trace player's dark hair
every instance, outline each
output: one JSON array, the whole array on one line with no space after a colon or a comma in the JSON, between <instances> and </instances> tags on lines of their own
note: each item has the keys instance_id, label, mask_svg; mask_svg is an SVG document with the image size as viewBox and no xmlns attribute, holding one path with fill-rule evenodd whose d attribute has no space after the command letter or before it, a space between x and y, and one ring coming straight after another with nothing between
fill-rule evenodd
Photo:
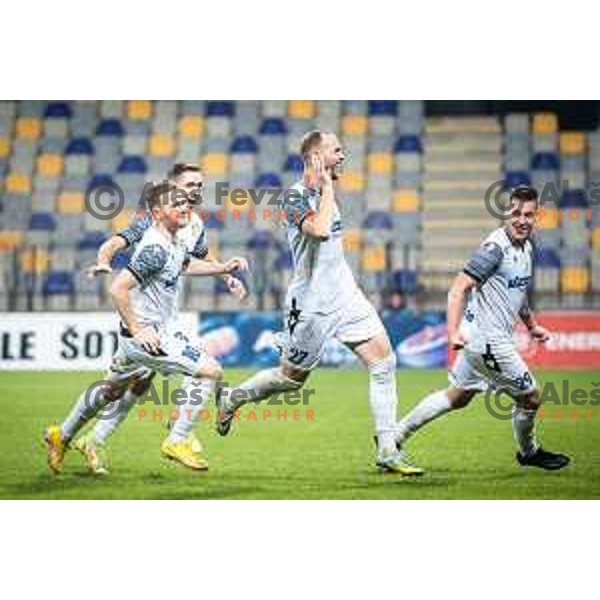
<instances>
[{"instance_id":1,"label":"player's dark hair","mask_svg":"<svg viewBox=\"0 0 600 600\"><path fill-rule=\"evenodd\" d=\"M192 163L175 163L169 171L167 175L169 179L174 179L186 172L201 172L201 168L197 165Z\"/></svg>"},{"instance_id":2,"label":"player's dark hair","mask_svg":"<svg viewBox=\"0 0 600 600\"><path fill-rule=\"evenodd\" d=\"M319 130L314 130L305 134L302 138L300 148L300 153L304 161L306 161L309 155L314 149L320 145L323 137L323 132Z\"/></svg>"},{"instance_id":3,"label":"player's dark hair","mask_svg":"<svg viewBox=\"0 0 600 600\"><path fill-rule=\"evenodd\" d=\"M531 186L527 185L519 185L511 190L511 200L515 200L519 203L522 203L532 201L538 203L538 193L536 189Z\"/></svg>"}]
</instances>

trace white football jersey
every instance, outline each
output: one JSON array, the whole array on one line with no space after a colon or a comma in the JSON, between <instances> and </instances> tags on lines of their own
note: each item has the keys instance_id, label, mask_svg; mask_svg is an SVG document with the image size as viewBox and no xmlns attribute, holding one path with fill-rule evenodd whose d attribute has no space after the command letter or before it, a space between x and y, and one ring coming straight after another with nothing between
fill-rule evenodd
<instances>
[{"instance_id":1,"label":"white football jersey","mask_svg":"<svg viewBox=\"0 0 600 600\"><path fill-rule=\"evenodd\" d=\"M282 202L281 207L286 214L287 239L293 256L293 273L286 297L286 304L310 313L332 313L345 307L354 298L358 288L350 268L345 259L342 240L343 226L337 205L335 206L331 230L327 239L320 240L302 233L302 224L305 219L310 217L310 213L318 211L320 202L320 192L306 188L301 181L290 188L298 191L301 197L297 200L289 199Z\"/></svg>"}]
</instances>

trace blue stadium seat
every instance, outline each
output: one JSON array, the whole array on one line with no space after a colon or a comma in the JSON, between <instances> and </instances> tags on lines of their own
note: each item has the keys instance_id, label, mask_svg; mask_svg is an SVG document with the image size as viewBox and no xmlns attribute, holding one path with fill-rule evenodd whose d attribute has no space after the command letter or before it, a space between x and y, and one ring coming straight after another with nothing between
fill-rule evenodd
<instances>
[{"instance_id":1,"label":"blue stadium seat","mask_svg":"<svg viewBox=\"0 0 600 600\"><path fill-rule=\"evenodd\" d=\"M54 217L51 213L35 213L31 215L29 223L29 231L52 231L56 228L56 223Z\"/></svg>"},{"instance_id":2,"label":"blue stadium seat","mask_svg":"<svg viewBox=\"0 0 600 600\"><path fill-rule=\"evenodd\" d=\"M70 155L77 154L90 155L94 153L93 145L89 139L85 138L75 138L70 141L65 150L65 154Z\"/></svg>"},{"instance_id":3,"label":"blue stadium seat","mask_svg":"<svg viewBox=\"0 0 600 600\"><path fill-rule=\"evenodd\" d=\"M231 101L209 101L206 106L206 116L220 116L233 117L235 113L235 103Z\"/></svg>"},{"instance_id":4,"label":"blue stadium seat","mask_svg":"<svg viewBox=\"0 0 600 600\"><path fill-rule=\"evenodd\" d=\"M368 114L371 116L395 116L397 113L397 101L393 100L370 100L368 103Z\"/></svg>"},{"instance_id":5,"label":"blue stadium seat","mask_svg":"<svg viewBox=\"0 0 600 600\"><path fill-rule=\"evenodd\" d=\"M48 295L57 294L73 294L75 288L73 276L71 272L63 271L55 271L48 273L44 282L43 289L43 293Z\"/></svg>"},{"instance_id":6,"label":"blue stadium seat","mask_svg":"<svg viewBox=\"0 0 600 600\"><path fill-rule=\"evenodd\" d=\"M95 174L90 180L88 186L90 188L94 188L104 186L114 186L114 182L111 176L107 174Z\"/></svg>"},{"instance_id":7,"label":"blue stadium seat","mask_svg":"<svg viewBox=\"0 0 600 600\"><path fill-rule=\"evenodd\" d=\"M393 229L393 218L391 214L387 212L381 211L373 211L368 214L363 223L363 227L367 229Z\"/></svg>"},{"instance_id":8,"label":"blue stadium seat","mask_svg":"<svg viewBox=\"0 0 600 600\"><path fill-rule=\"evenodd\" d=\"M81 239L78 244L78 251L95 250L99 248L106 240L106 236L103 232L99 231L86 231Z\"/></svg>"},{"instance_id":9,"label":"blue stadium seat","mask_svg":"<svg viewBox=\"0 0 600 600\"><path fill-rule=\"evenodd\" d=\"M290 250L283 250L279 255L275 263L275 268L278 270L291 270L293 267L293 256Z\"/></svg>"},{"instance_id":10,"label":"blue stadium seat","mask_svg":"<svg viewBox=\"0 0 600 600\"><path fill-rule=\"evenodd\" d=\"M554 153L546 152L539 152L534 155L532 161L532 168L538 170L558 170L560 165L558 155Z\"/></svg>"},{"instance_id":11,"label":"blue stadium seat","mask_svg":"<svg viewBox=\"0 0 600 600\"><path fill-rule=\"evenodd\" d=\"M203 221L205 228L215 230L222 230L224 227L224 220L218 218L214 212L209 214L209 218Z\"/></svg>"},{"instance_id":12,"label":"blue stadium seat","mask_svg":"<svg viewBox=\"0 0 600 600\"><path fill-rule=\"evenodd\" d=\"M236 137L231 146L231 152L240 154L245 153L256 153L258 149L257 143L252 136L246 135Z\"/></svg>"},{"instance_id":13,"label":"blue stadium seat","mask_svg":"<svg viewBox=\"0 0 600 600\"><path fill-rule=\"evenodd\" d=\"M99 123L96 129L96 135L117 136L123 136L125 132L122 125L120 121L116 119L106 119Z\"/></svg>"},{"instance_id":14,"label":"blue stadium seat","mask_svg":"<svg viewBox=\"0 0 600 600\"><path fill-rule=\"evenodd\" d=\"M284 171L297 173L301 173L303 171L304 165L303 161L301 156L297 154L289 154L284 165Z\"/></svg>"},{"instance_id":15,"label":"blue stadium seat","mask_svg":"<svg viewBox=\"0 0 600 600\"><path fill-rule=\"evenodd\" d=\"M143 157L139 156L126 156L122 158L118 168L118 173L145 173L147 169L146 163Z\"/></svg>"},{"instance_id":16,"label":"blue stadium seat","mask_svg":"<svg viewBox=\"0 0 600 600\"><path fill-rule=\"evenodd\" d=\"M284 120L277 118L268 118L262 121L259 132L262 135L285 135L287 132Z\"/></svg>"},{"instance_id":17,"label":"blue stadium seat","mask_svg":"<svg viewBox=\"0 0 600 600\"><path fill-rule=\"evenodd\" d=\"M521 185L531 185L531 180L528 173L523 171L510 171L505 174L505 182L507 187L515 187Z\"/></svg>"},{"instance_id":18,"label":"blue stadium seat","mask_svg":"<svg viewBox=\"0 0 600 600\"><path fill-rule=\"evenodd\" d=\"M69 104L65 102L50 102L47 106L45 112L45 118L71 118L71 108Z\"/></svg>"},{"instance_id":19,"label":"blue stadium seat","mask_svg":"<svg viewBox=\"0 0 600 600\"><path fill-rule=\"evenodd\" d=\"M567 208L584 208L588 206L588 199L585 190L577 189L566 192L562 195L560 203L560 207Z\"/></svg>"},{"instance_id":20,"label":"blue stadium seat","mask_svg":"<svg viewBox=\"0 0 600 600\"><path fill-rule=\"evenodd\" d=\"M558 253L552 248L547 248L536 245L535 248L536 263L536 267L543 268L560 268L561 262Z\"/></svg>"},{"instance_id":21,"label":"blue stadium seat","mask_svg":"<svg viewBox=\"0 0 600 600\"><path fill-rule=\"evenodd\" d=\"M422 148L419 136L413 135L405 135L399 137L394 146L394 153L422 153Z\"/></svg>"},{"instance_id":22,"label":"blue stadium seat","mask_svg":"<svg viewBox=\"0 0 600 600\"><path fill-rule=\"evenodd\" d=\"M261 189L265 188L270 189L277 189L282 187L282 183L277 173L263 173L256 178L255 185L256 189Z\"/></svg>"}]
</instances>

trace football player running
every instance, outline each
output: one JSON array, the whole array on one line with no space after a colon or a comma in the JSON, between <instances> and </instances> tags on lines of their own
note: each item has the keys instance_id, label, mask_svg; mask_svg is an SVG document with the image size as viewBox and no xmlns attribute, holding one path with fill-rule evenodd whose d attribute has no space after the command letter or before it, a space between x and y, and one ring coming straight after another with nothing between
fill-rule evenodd
<instances>
[{"instance_id":1,"label":"football player running","mask_svg":"<svg viewBox=\"0 0 600 600\"><path fill-rule=\"evenodd\" d=\"M566 467L570 461L568 456L543 450L536 438L535 431L536 414L540 404L540 394L533 375L516 349L513 333L516 322L520 317L534 342L543 343L550 337L548 331L536 322L534 314L528 305L527 290L532 278L534 253L530 238L533 232L538 204L537 190L527 186L518 186L511 193L511 214L505 225L491 233L468 260L463 271L456 277L448 296L447 317L449 341L453 349L461 351L449 374L450 388L432 393L420 402L398 425L397 444L401 449L410 436L426 424L448 412L466 407L478 392L493 389L495 394L506 393L513 399L512 428L518 450L515 458L520 465L556 470Z\"/></svg>"},{"instance_id":2,"label":"football player running","mask_svg":"<svg viewBox=\"0 0 600 600\"><path fill-rule=\"evenodd\" d=\"M395 445L395 431L397 406L396 383L396 360L386 331L376 311L356 283L344 256L342 238L343 230L335 187L336 171L343 163L345 156L338 137L331 132L313 131L304 136L301 145L301 153L304 163L303 178L291 188L296 191L295 197L286 192L281 207L284 211L288 242L293 256L294 270L286 298L285 321L281 362L278 367L261 371L234 389L221 389L217 395L217 429L222 436L228 434L236 410L246 402L264 399L276 392L299 389L304 385L313 369L317 367L329 339L336 338L350 348L369 372L369 397L376 435L376 465L384 471L407 475L419 475L423 472L408 461Z\"/></svg>"}]
</instances>

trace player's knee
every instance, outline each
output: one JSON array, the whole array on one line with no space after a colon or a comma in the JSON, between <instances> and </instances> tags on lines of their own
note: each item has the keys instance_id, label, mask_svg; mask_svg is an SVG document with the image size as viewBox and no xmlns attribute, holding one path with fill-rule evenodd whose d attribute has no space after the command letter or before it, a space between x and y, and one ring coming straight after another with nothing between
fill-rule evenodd
<instances>
[{"instance_id":1,"label":"player's knee","mask_svg":"<svg viewBox=\"0 0 600 600\"><path fill-rule=\"evenodd\" d=\"M310 375L310 371L300 370L302 369L295 368L287 364L283 364L279 369L282 378L288 381L290 386L290 390L294 389L298 389L304 385Z\"/></svg>"},{"instance_id":2,"label":"player's knee","mask_svg":"<svg viewBox=\"0 0 600 600\"><path fill-rule=\"evenodd\" d=\"M450 401L451 408L454 410L465 408L471 401L476 394L476 392L471 390L454 389L452 390L448 390L447 394Z\"/></svg>"},{"instance_id":3,"label":"player's knee","mask_svg":"<svg viewBox=\"0 0 600 600\"><path fill-rule=\"evenodd\" d=\"M193 373L193 378L208 378L218 382L222 379L223 375L223 371L222 367L218 361L212 359L207 361Z\"/></svg>"},{"instance_id":4,"label":"player's knee","mask_svg":"<svg viewBox=\"0 0 600 600\"><path fill-rule=\"evenodd\" d=\"M520 397L517 403L527 410L537 410L541 403L541 396L539 390L536 388L531 392L524 395Z\"/></svg>"}]
</instances>

